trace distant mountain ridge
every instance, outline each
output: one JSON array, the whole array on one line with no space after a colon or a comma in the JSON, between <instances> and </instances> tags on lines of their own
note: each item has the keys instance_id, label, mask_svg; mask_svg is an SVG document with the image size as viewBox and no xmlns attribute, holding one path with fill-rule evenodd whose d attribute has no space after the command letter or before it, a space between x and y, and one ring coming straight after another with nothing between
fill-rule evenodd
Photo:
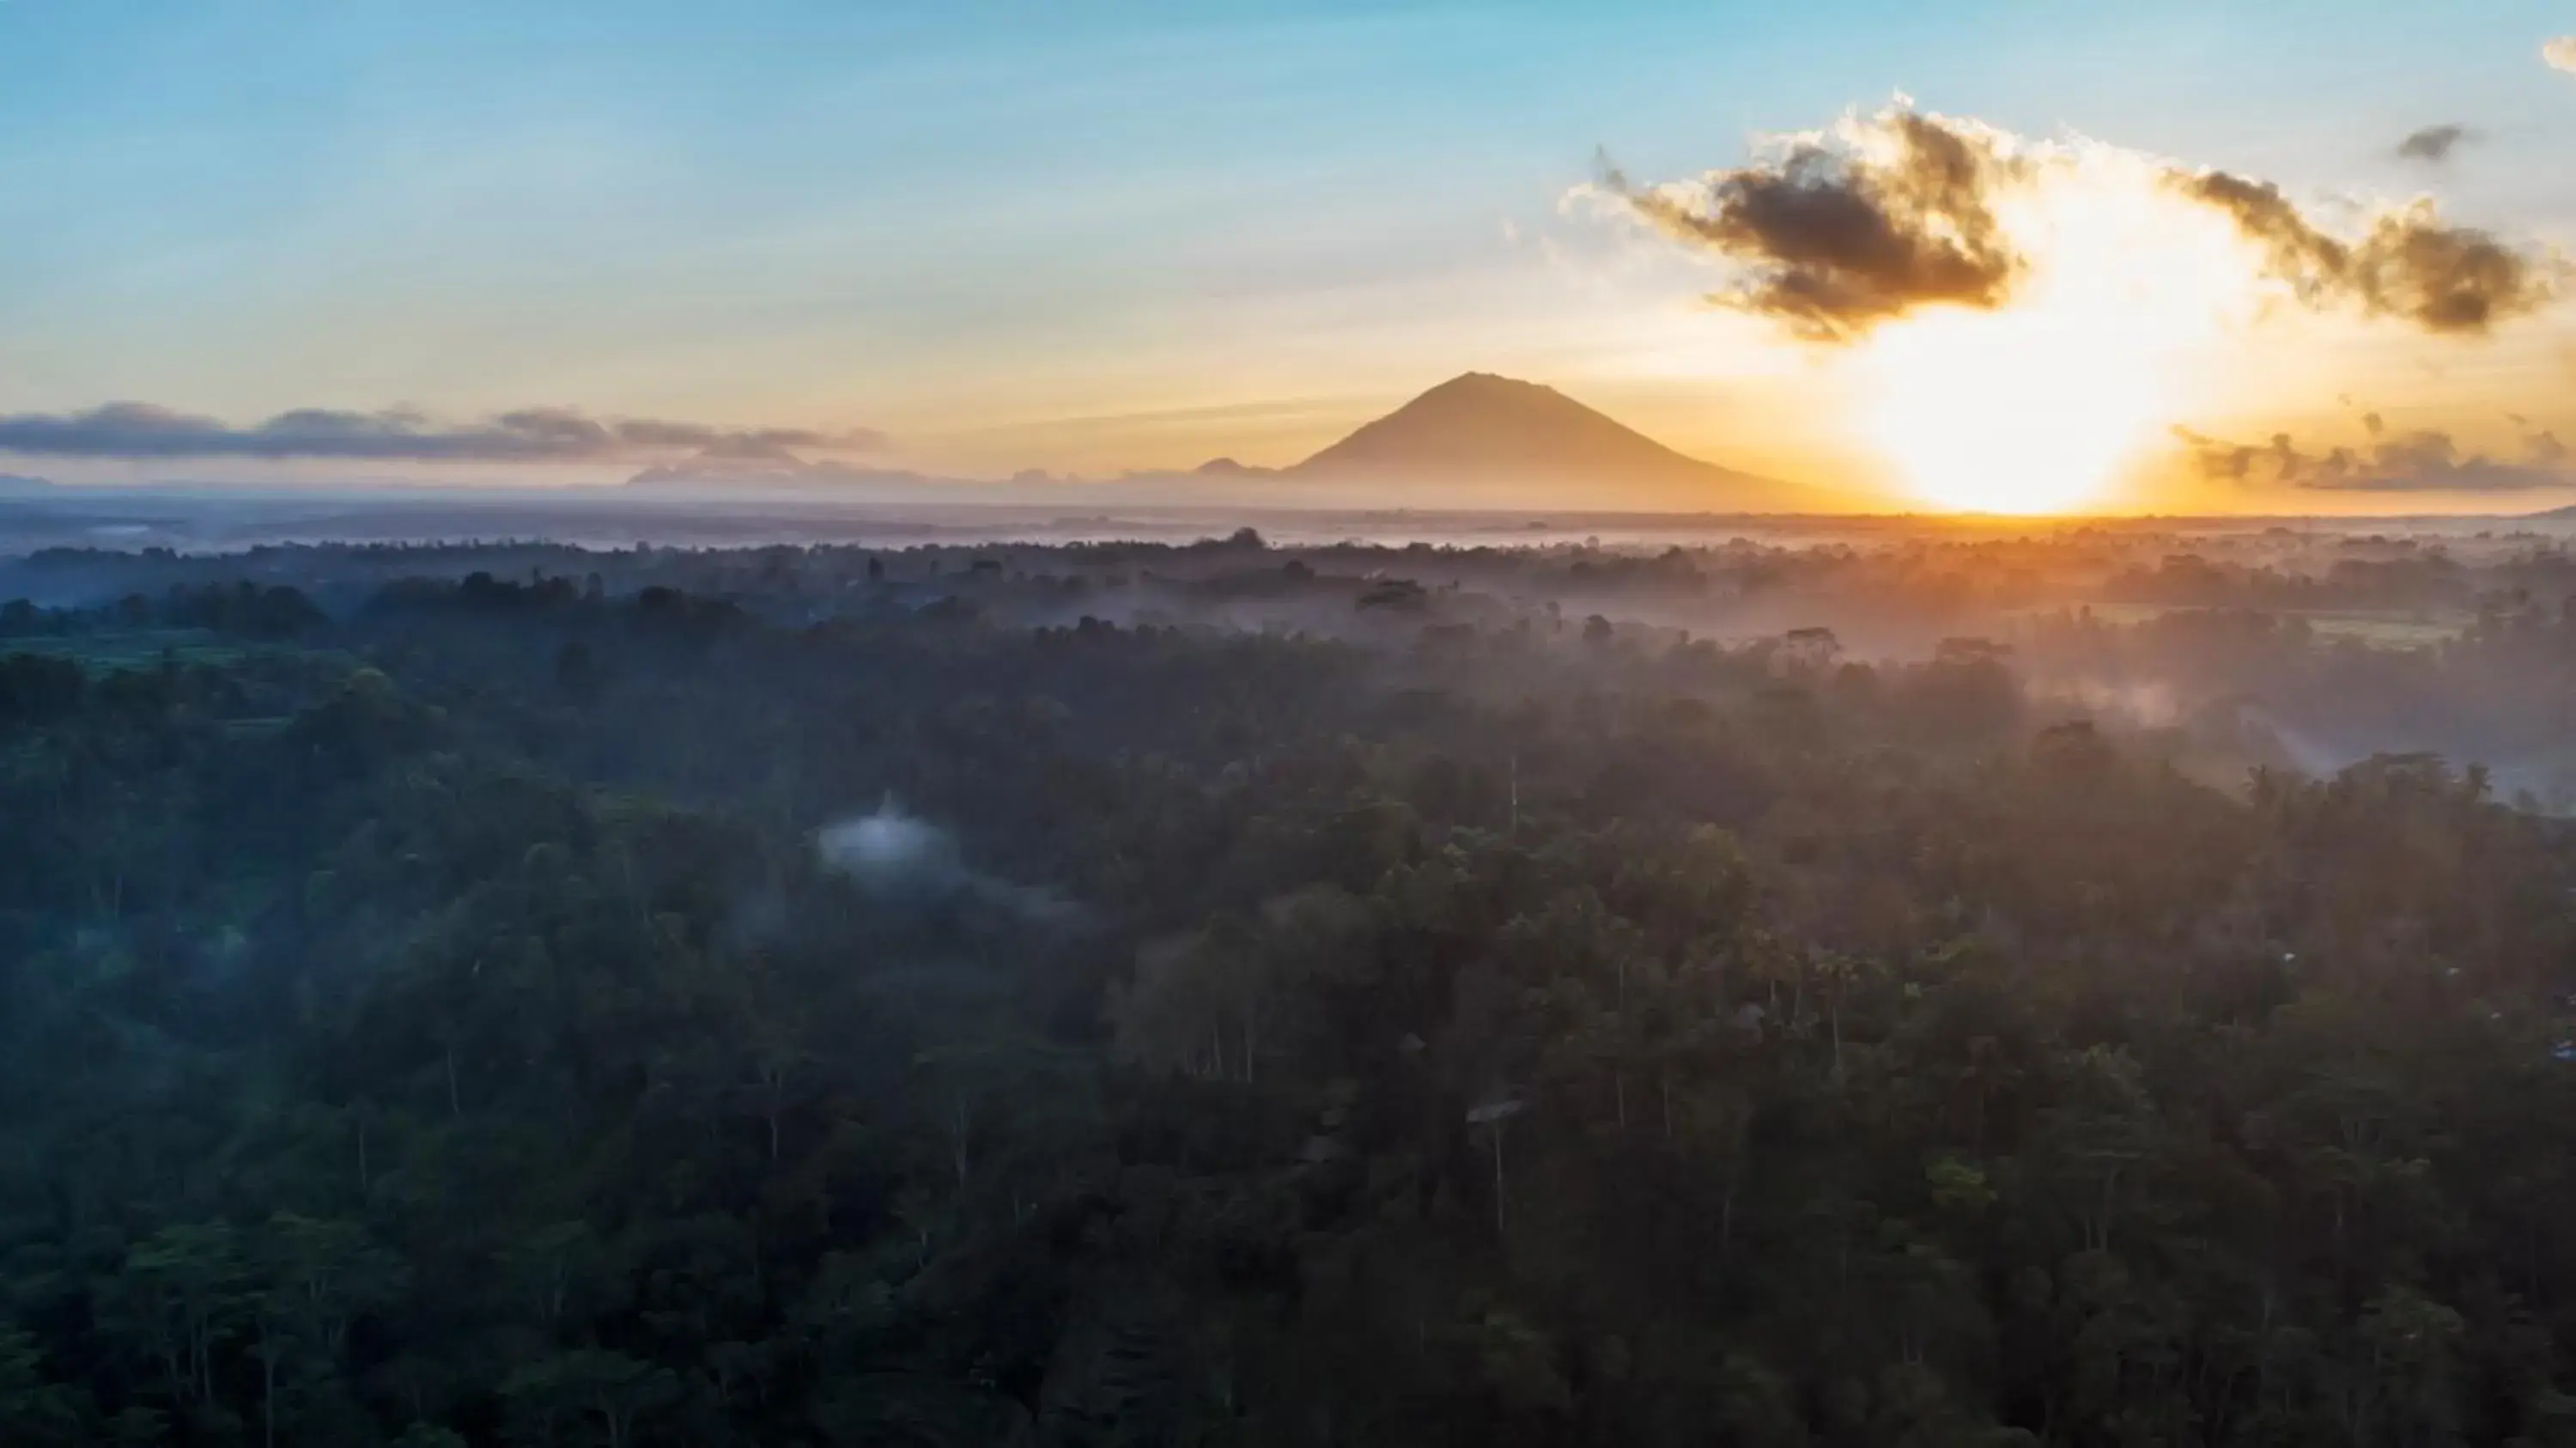
<instances>
[{"instance_id":1,"label":"distant mountain ridge","mask_svg":"<svg viewBox=\"0 0 2576 1448\"><path fill-rule=\"evenodd\" d=\"M999 483L788 457L753 459L702 457L646 469L627 480L630 487L928 502L1045 493L1053 501L1183 501L1275 506L1588 509L1607 512L1792 513L1846 511L1850 504L1827 493L1689 457L1545 385L1471 371L1437 385L1311 456L1284 468L1250 465L1223 455L1186 472L1152 471L1091 480L1028 472Z\"/></svg>"},{"instance_id":2,"label":"distant mountain ridge","mask_svg":"<svg viewBox=\"0 0 2576 1448\"><path fill-rule=\"evenodd\" d=\"M1439 384L1282 473L1295 478L1384 477L1390 481L1551 487L1560 505L1615 498L1692 511L1795 511L1830 505L1808 489L1687 456L1545 385L1472 371ZM1584 488L1593 498L1564 495L1567 487Z\"/></svg>"}]
</instances>

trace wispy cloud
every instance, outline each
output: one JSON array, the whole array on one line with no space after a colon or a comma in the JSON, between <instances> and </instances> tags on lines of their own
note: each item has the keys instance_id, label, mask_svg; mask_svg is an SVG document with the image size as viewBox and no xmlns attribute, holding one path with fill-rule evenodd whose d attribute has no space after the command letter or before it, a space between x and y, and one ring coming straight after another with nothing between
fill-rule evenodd
<instances>
[{"instance_id":1,"label":"wispy cloud","mask_svg":"<svg viewBox=\"0 0 2576 1448\"><path fill-rule=\"evenodd\" d=\"M2357 239L2338 238L2309 217L2275 185L2216 171L2174 175L2173 183L2184 195L2228 214L2247 238L2263 246L2273 277L2290 284L2302 299L2318 305L2348 304L2370 316L2402 319L2435 333L2484 333L2494 322L2535 311L2554 296L2555 267L2538 263L2480 230L2444 225L2430 201L2421 200L2381 212Z\"/></svg>"},{"instance_id":2,"label":"wispy cloud","mask_svg":"<svg viewBox=\"0 0 2576 1448\"><path fill-rule=\"evenodd\" d=\"M2576 75L2576 34L2552 39L2544 43L2541 49L2541 57L2548 65L2565 72Z\"/></svg>"},{"instance_id":3,"label":"wispy cloud","mask_svg":"<svg viewBox=\"0 0 2576 1448\"><path fill-rule=\"evenodd\" d=\"M863 428L837 432L800 428L738 428L663 419L597 419L567 408L526 408L466 424L445 424L403 409L369 412L298 408L244 427L147 403L119 402L76 413L0 415L0 454L139 460L219 457L480 463L564 463L648 460L677 452L752 460L783 460L800 451L861 452L884 447L884 435Z\"/></svg>"},{"instance_id":4,"label":"wispy cloud","mask_svg":"<svg viewBox=\"0 0 2576 1448\"><path fill-rule=\"evenodd\" d=\"M2570 470L2568 449L2554 434L2544 431L2528 434L2519 455L2501 456L2464 449L2447 433L2431 429L2389 436L2376 413L2365 415L2365 425L2375 440L2364 447L2304 448L2285 432L2257 445L2222 439L2178 427L2173 430L2204 477L2251 486L2274 485L2329 492L2503 492L2576 487L2576 470Z\"/></svg>"}]
</instances>

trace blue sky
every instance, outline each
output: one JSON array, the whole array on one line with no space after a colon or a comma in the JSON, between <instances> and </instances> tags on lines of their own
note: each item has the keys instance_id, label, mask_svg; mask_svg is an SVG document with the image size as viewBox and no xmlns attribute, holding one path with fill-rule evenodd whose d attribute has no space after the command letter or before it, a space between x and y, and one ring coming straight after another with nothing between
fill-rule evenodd
<instances>
[{"instance_id":1,"label":"blue sky","mask_svg":"<svg viewBox=\"0 0 2576 1448\"><path fill-rule=\"evenodd\" d=\"M2576 27L2566 4L1588 4L451 3L0 0L0 414L139 400L246 422L287 408L410 406L461 417L538 404L725 423L885 428L910 461L984 471L1175 464L1221 449L1280 462L1441 376L1475 367L1550 379L1703 451L1775 461L1831 452L1830 424L1764 428L1767 362L1692 308L1689 268L1624 264L1596 223L1558 208L1601 146L1642 176L1677 176L1739 161L1748 133L1809 127L1904 90L1927 107L2041 135L2063 128L2304 188L2421 188L2387 153L2416 126L2465 121L2486 138L2438 183L2465 220L2564 242L2576 234L2576 79L2538 64L2539 43Z\"/></svg>"}]
</instances>

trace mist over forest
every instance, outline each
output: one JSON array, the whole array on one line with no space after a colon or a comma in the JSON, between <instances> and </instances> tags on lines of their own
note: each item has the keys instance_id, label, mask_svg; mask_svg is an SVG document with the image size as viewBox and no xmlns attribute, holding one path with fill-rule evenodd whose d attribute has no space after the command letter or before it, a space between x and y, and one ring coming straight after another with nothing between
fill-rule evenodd
<instances>
[{"instance_id":1,"label":"mist over forest","mask_svg":"<svg viewBox=\"0 0 2576 1448\"><path fill-rule=\"evenodd\" d=\"M30 513L0 583L0 1443L46 1445L1619 1444L2544 1444L2576 1441L2576 1138L2576 562L2564 524L1287 517L1236 529L1180 517L714 518L592 510L579 530L517 502L422 529L391 503L221 510L126 497L119 518Z\"/></svg>"}]
</instances>

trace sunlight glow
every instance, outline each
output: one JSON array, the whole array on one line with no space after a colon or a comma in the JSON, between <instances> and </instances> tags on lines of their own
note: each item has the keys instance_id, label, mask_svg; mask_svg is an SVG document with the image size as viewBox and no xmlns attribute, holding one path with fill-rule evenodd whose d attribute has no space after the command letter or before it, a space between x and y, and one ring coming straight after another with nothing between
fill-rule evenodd
<instances>
[{"instance_id":1,"label":"sunlight glow","mask_svg":"<svg viewBox=\"0 0 2576 1448\"><path fill-rule=\"evenodd\" d=\"M1873 442L1901 468L1907 485L1925 501L1946 509L2011 514L2063 513L2099 501L2121 465L2161 414L2162 398L2154 360L2080 317L2021 311L1987 314L1945 311L1892 327L1871 348L1874 390L1868 401L1867 428Z\"/></svg>"},{"instance_id":2,"label":"sunlight glow","mask_svg":"<svg viewBox=\"0 0 2576 1448\"><path fill-rule=\"evenodd\" d=\"M2076 141L2032 150L2033 174L2003 197L1996 217L2035 268L2009 306L1994 312L1938 308L1885 324L1850 359L1862 431L1915 495L1933 506L1962 511L2036 515L2100 507L2174 414L2184 383L2229 326L2253 317L2264 293L2244 242L2209 210L2179 201L2158 180L2155 162L2132 153Z\"/></svg>"}]
</instances>

